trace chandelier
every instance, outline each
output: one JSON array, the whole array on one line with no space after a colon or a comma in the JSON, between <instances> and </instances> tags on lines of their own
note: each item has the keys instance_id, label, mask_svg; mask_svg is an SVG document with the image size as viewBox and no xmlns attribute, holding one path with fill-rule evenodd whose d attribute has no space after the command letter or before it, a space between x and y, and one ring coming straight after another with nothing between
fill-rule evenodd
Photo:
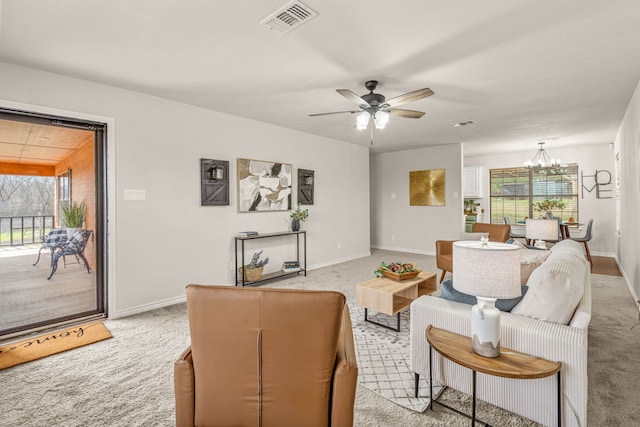
<instances>
[{"instance_id":1,"label":"chandelier","mask_svg":"<svg viewBox=\"0 0 640 427\"><path fill-rule=\"evenodd\" d=\"M525 161L524 166L526 170L536 170L543 174L549 173L556 174L561 174L566 172L566 168L562 167L560 163L560 159L550 157L544 148L545 141L538 141L539 149L531 160Z\"/></svg>"}]
</instances>

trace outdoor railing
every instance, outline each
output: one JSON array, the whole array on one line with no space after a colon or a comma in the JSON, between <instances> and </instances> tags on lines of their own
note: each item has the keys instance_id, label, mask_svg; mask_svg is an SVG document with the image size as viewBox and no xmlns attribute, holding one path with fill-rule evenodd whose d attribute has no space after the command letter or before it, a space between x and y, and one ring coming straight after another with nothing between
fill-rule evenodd
<instances>
[{"instance_id":1,"label":"outdoor railing","mask_svg":"<svg viewBox=\"0 0 640 427\"><path fill-rule=\"evenodd\" d=\"M37 243L42 243L42 237L46 235L55 223L53 215L42 215L38 216L22 216L0 217L0 246L16 246Z\"/></svg>"}]
</instances>

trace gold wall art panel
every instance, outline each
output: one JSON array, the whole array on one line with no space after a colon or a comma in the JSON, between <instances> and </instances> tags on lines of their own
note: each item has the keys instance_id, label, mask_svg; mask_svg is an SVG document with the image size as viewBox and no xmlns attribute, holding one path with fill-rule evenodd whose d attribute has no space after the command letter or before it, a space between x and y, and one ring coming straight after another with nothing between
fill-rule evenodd
<instances>
[{"instance_id":1,"label":"gold wall art panel","mask_svg":"<svg viewBox=\"0 0 640 427\"><path fill-rule=\"evenodd\" d=\"M433 169L435 170L410 171L410 206L445 206L445 169Z\"/></svg>"}]
</instances>

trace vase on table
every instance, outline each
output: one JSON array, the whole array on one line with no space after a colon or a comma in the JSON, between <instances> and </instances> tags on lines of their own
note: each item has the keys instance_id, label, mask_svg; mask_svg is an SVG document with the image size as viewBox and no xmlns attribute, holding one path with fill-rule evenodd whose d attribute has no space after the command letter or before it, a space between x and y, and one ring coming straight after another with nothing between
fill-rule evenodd
<instances>
[{"instance_id":1,"label":"vase on table","mask_svg":"<svg viewBox=\"0 0 640 427\"><path fill-rule=\"evenodd\" d=\"M292 219L291 224L291 230L294 231L299 231L300 229L300 220L298 219Z\"/></svg>"}]
</instances>

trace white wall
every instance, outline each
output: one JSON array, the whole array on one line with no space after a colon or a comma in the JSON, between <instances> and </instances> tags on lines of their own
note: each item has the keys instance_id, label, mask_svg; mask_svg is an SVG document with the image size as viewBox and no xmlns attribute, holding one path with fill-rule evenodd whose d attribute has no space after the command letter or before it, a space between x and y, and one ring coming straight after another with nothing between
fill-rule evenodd
<instances>
[{"instance_id":1,"label":"white wall","mask_svg":"<svg viewBox=\"0 0 640 427\"><path fill-rule=\"evenodd\" d=\"M619 242L616 252L621 265L621 269L636 301L640 295L640 256L638 250L638 241L640 237L640 223L638 214L640 210L640 83L636 88L614 142L614 152L620 156L620 233Z\"/></svg>"},{"instance_id":2,"label":"white wall","mask_svg":"<svg viewBox=\"0 0 640 427\"><path fill-rule=\"evenodd\" d=\"M604 144L586 145L567 148L558 148L546 147L546 150L551 157L560 158L563 163L576 163L578 167L578 174L594 175L596 170L606 170L611 173L612 184L600 188L611 190L606 193L602 192L600 197L611 197L610 199L596 198L595 189L590 192L586 190L579 189L579 222L586 224L590 218L594 218L593 231L593 239L589 243L589 247L593 255L614 256L617 244L617 238L615 228L614 169L614 154L608 143ZM535 154L537 147L532 144L531 150L520 152L512 152L482 156L464 157L464 166L484 165L485 169L483 199L479 199L486 212L490 215L489 169L516 167L523 165L525 160L530 160ZM584 185L588 188L593 187L593 178L585 177L583 182L579 178L579 185ZM582 230L574 235L583 235L585 230ZM600 174L601 178L606 175Z\"/></svg>"},{"instance_id":3,"label":"white wall","mask_svg":"<svg viewBox=\"0 0 640 427\"><path fill-rule=\"evenodd\" d=\"M462 157L461 144L452 144L398 152L371 155L371 234L372 246L385 249L435 255L435 241L439 239L457 239L464 228L463 203L461 190L462 170ZM445 169L445 206L409 206L409 171Z\"/></svg>"},{"instance_id":4,"label":"white wall","mask_svg":"<svg viewBox=\"0 0 640 427\"><path fill-rule=\"evenodd\" d=\"M78 118L103 118L108 122L109 228L109 310L113 318L180 301L184 298L184 286L189 283L228 284L233 282L233 237L237 231L250 229L264 232L288 230L289 212L237 213L236 158L246 158L291 163L294 168L294 194L297 187L297 168L315 170L315 205L309 206L310 218L302 227L308 231L308 263L311 268L369 255L369 166L368 147L359 146L219 113L138 93L0 62L0 106L50 113L59 112ZM230 161L230 207L200 206L199 158L209 158ZM124 189L142 189L146 191L146 201L124 201ZM278 269L282 260L275 257L268 269ZM279 256L280 249L263 244Z\"/></svg>"}]
</instances>

